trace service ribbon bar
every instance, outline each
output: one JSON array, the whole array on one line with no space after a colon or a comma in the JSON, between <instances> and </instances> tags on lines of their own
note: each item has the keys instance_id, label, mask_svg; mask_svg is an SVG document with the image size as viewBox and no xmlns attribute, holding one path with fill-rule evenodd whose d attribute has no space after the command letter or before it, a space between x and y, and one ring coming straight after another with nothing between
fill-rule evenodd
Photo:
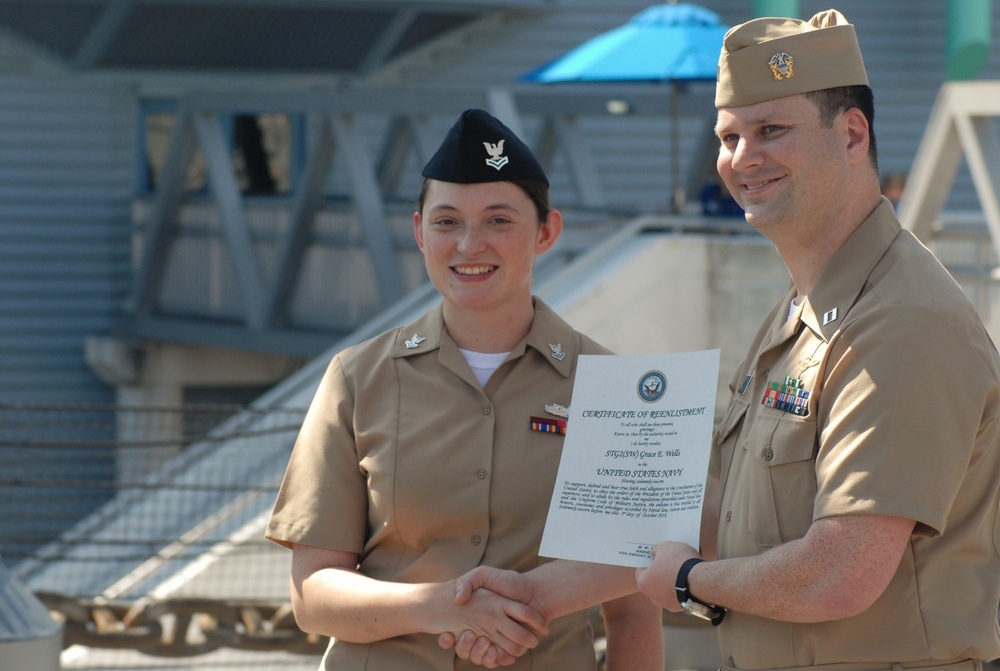
<instances>
[{"instance_id":1,"label":"service ribbon bar","mask_svg":"<svg viewBox=\"0 0 1000 671\"><path fill-rule=\"evenodd\" d=\"M808 412L808 403L810 392L804 388L800 379L790 377L786 377L783 383L771 382L765 390L761 403L767 407L771 407L800 416L806 416Z\"/></svg>"},{"instance_id":2,"label":"service ribbon bar","mask_svg":"<svg viewBox=\"0 0 1000 671\"><path fill-rule=\"evenodd\" d=\"M566 434L567 421L562 419L554 419L531 416L530 419L530 427L532 431L551 433L562 435Z\"/></svg>"}]
</instances>

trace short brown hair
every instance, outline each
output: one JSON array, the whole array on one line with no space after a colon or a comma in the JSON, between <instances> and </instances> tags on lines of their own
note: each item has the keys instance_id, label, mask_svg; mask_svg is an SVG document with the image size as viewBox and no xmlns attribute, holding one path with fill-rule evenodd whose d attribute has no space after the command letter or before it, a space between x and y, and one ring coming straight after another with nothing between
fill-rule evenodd
<instances>
[{"instance_id":1,"label":"short brown hair","mask_svg":"<svg viewBox=\"0 0 1000 671\"><path fill-rule=\"evenodd\" d=\"M869 125L869 148L868 152L869 160L878 173L878 163L877 148L874 127L874 97L872 89L866 84L831 88L808 92L802 94L816 105L820 113L821 122L827 127L831 126L837 116L848 109L857 108L863 113Z\"/></svg>"}]
</instances>

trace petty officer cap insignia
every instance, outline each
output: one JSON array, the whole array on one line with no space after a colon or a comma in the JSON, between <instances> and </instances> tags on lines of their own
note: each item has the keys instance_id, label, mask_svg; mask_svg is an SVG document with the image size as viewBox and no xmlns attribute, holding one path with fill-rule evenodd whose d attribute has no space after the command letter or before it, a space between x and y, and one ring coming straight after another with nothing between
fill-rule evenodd
<instances>
[{"instance_id":1,"label":"petty officer cap insignia","mask_svg":"<svg viewBox=\"0 0 1000 671\"><path fill-rule=\"evenodd\" d=\"M718 108L743 106L808 92L845 86L868 85L868 79L854 28L839 11L831 9L816 14L808 21L785 18L758 18L731 28L725 35L719 61L715 104Z\"/></svg>"},{"instance_id":2,"label":"petty officer cap insignia","mask_svg":"<svg viewBox=\"0 0 1000 671\"><path fill-rule=\"evenodd\" d=\"M549 184L542 168L528 147L506 126L487 112L479 109L471 109L464 112L449 131L438 150L423 169L422 176L441 181L463 184L523 180L537 180Z\"/></svg>"}]
</instances>

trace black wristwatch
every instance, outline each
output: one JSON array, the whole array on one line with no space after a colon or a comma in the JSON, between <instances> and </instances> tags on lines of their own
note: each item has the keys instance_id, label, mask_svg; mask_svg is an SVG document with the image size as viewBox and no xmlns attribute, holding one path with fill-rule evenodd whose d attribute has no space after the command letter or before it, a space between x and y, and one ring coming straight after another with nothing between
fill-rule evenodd
<instances>
[{"instance_id":1,"label":"black wristwatch","mask_svg":"<svg viewBox=\"0 0 1000 671\"><path fill-rule=\"evenodd\" d=\"M679 603L684 610L690 614L709 621L715 626L719 625L723 620L727 611L723 607L707 604L699 600L691 594L688 585L688 575L693 567L704 560L697 557L686 560L681 566L677 575L675 586Z\"/></svg>"}]
</instances>

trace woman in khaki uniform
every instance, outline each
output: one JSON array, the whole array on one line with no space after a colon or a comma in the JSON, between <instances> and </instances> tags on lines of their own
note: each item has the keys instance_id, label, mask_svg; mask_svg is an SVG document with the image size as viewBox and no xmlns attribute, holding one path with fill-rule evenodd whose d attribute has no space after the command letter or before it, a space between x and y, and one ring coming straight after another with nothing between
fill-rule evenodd
<instances>
[{"instance_id":1,"label":"woman in khaki uniform","mask_svg":"<svg viewBox=\"0 0 1000 671\"><path fill-rule=\"evenodd\" d=\"M266 535L293 550L292 601L301 628L333 637L322 668L339 670L456 669L470 664L437 644L437 634L472 630L497 642L503 650L491 664L527 669L594 669L596 659L586 610L546 623L529 608L482 589L467 604L455 605L455 579L480 564L526 572L540 564L538 549L558 464L578 355L608 352L572 328L530 293L534 257L551 249L562 231L561 214L547 207L548 180L527 147L502 124L480 109L464 112L424 171L425 180L413 229L430 277L444 302L406 327L387 332L337 355L331 363L301 428ZM604 604L609 668L662 670L661 614L645 597L637 594Z\"/></svg>"}]
</instances>

